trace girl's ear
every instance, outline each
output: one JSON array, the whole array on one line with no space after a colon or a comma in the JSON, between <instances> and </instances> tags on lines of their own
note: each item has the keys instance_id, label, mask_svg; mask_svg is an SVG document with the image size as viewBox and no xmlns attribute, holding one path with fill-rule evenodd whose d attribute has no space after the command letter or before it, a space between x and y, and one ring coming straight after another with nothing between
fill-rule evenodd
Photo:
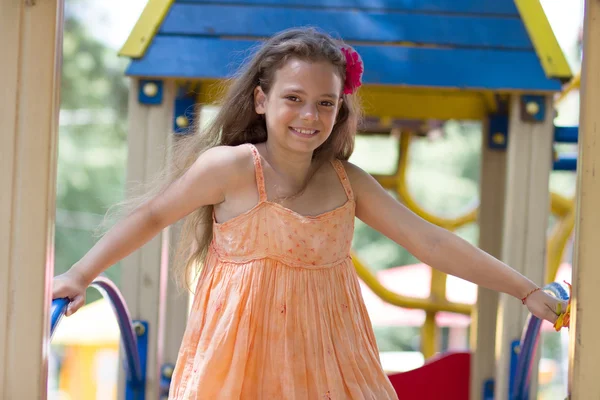
<instances>
[{"instance_id":1,"label":"girl's ear","mask_svg":"<svg viewBox=\"0 0 600 400\"><path fill-rule=\"evenodd\" d=\"M255 110L257 114L265 114L266 112L266 103L267 97L266 95L260 86L257 86L254 90L254 102Z\"/></svg>"}]
</instances>

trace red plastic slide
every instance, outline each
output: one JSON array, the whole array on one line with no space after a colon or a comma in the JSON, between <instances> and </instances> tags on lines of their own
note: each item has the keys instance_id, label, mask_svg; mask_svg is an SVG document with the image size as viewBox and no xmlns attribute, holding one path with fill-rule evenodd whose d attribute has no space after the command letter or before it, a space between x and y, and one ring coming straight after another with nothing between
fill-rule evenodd
<instances>
[{"instance_id":1,"label":"red plastic slide","mask_svg":"<svg viewBox=\"0 0 600 400\"><path fill-rule=\"evenodd\" d=\"M471 353L448 353L437 357L433 358L420 368L406 372L397 374L389 375L390 380L398 395L401 400L469 400L470 361Z\"/></svg>"}]
</instances>

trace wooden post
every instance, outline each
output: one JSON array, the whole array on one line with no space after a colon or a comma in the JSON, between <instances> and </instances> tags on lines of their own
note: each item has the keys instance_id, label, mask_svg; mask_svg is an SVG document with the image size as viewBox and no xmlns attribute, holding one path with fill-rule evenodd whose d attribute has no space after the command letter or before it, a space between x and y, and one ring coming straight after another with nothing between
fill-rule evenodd
<instances>
[{"instance_id":1,"label":"wooden post","mask_svg":"<svg viewBox=\"0 0 600 400\"><path fill-rule=\"evenodd\" d=\"M0 186L2 190L0 197L0 399L47 399L47 364L51 281L53 273L55 197L58 119L63 5L61 0L32 2L12 0L0 0L0 34L3 60L0 64L0 86L2 90L0 101Z\"/></svg>"},{"instance_id":2,"label":"wooden post","mask_svg":"<svg viewBox=\"0 0 600 400\"><path fill-rule=\"evenodd\" d=\"M174 279L168 279L168 284L166 298L166 322L164 342L164 364L175 364L180 348L188 318L189 302L191 294L187 291L182 291L182 289L177 287ZM176 241L179 236L180 228L180 223L170 227L170 246L173 251L176 247Z\"/></svg>"},{"instance_id":3,"label":"wooden post","mask_svg":"<svg viewBox=\"0 0 600 400\"><path fill-rule=\"evenodd\" d=\"M600 270L597 265L600 258L600 174L597 164L600 154L600 46L600 0L585 0L584 43L582 73L579 149L577 170L578 176L575 260L573 275L573 292L570 341L569 386L572 400L584 400L598 398L600 391L600 380L594 372L598 370L600 355L600 342L597 338L600 327L600 321L597 316L598 293L600 286Z\"/></svg>"},{"instance_id":4,"label":"wooden post","mask_svg":"<svg viewBox=\"0 0 600 400\"><path fill-rule=\"evenodd\" d=\"M551 172L554 112L551 97L541 98L534 97L526 98L512 95L509 118L509 136L507 157L506 200L503 240L503 260L509 265L525 275L539 285L544 283L546 235L549 212L549 176ZM507 295L501 295L499 301L496 343L496 360L495 399L507 399L509 395L509 384L511 359L514 353L512 345L520 339L527 315L527 310L518 300ZM537 398L537 362L535 362L531 373L532 381L532 398ZM543 113L541 121L534 120Z\"/></svg>"},{"instance_id":5,"label":"wooden post","mask_svg":"<svg viewBox=\"0 0 600 400\"><path fill-rule=\"evenodd\" d=\"M171 229L167 229L139 250L123 260L122 279L122 291L133 318L147 321L149 325L149 346L148 353L146 398L159 398L159 388L161 368L165 362L174 363L177 355L175 350L181 342L185 321L180 321L182 314L187 316L187 302L184 295L177 299L170 288L168 273ZM135 79L130 93L129 110L129 151L127 179L129 185L149 182L166 166L167 152L172 141L173 111L175 95L175 82L170 80L163 82L162 99L159 104L140 104L138 99L140 80ZM172 326L172 321L178 321L176 326Z\"/></svg>"},{"instance_id":6,"label":"wooden post","mask_svg":"<svg viewBox=\"0 0 600 400\"><path fill-rule=\"evenodd\" d=\"M502 232L504 216L505 185L506 177L506 149L491 149L489 143L490 124L487 120L483 125L482 155L480 187L480 209L478 217L479 225L479 247L493 256L498 258L502 258ZM471 348L472 352L470 400L479 400L483 398L485 382L494 378L495 368L494 352L496 332L496 323L498 304L498 293L484 288L478 287L477 301L472 316L471 333Z\"/></svg>"}]
</instances>

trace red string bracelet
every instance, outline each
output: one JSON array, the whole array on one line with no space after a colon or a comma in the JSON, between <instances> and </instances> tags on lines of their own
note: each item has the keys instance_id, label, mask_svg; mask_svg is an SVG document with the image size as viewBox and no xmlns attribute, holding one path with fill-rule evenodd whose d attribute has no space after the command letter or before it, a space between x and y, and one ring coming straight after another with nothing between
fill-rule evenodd
<instances>
[{"instance_id":1,"label":"red string bracelet","mask_svg":"<svg viewBox=\"0 0 600 400\"><path fill-rule=\"evenodd\" d=\"M542 289L539 287L537 287L529 292L526 296L521 299L521 300L524 305L526 301L529 296L538 291Z\"/></svg>"}]
</instances>

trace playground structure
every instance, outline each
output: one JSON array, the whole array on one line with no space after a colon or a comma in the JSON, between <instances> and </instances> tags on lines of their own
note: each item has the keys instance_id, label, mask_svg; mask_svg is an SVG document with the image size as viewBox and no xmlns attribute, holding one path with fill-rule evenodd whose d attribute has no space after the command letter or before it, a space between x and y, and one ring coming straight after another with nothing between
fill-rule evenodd
<instances>
[{"instance_id":1,"label":"playground structure","mask_svg":"<svg viewBox=\"0 0 600 400\"><path fill-rule=\"evenodd\" d=\"M383 129L404 129L416 120L477 119L485 122L480 210L478 216L481 229L480 246L542 284L548 209L539 204L549 204L548 178L552 165L552 141L568 131L553 127L552 96L571 75L537 1L454 2L432 1L415 4L398 0L385 0L374 6L353 1L352 12L345 12L342 1L301 2L304 7L320 7L304 14L295 0L237 2L235 6L188 0L183 2L150 1L122 52L133 59L128 72L133 81L130 104L130 150L127 181L146 181L160 166L166 156L160 147L175 137L164 133L186 134L194 114L187 112L193 104L211 104L216 96L213 83L231 74L232 56L246 50L259 39L287 26L308 24L339 33L347 42L356 42L366 64L365 85L361 91L370 117ZM0 393L3 398L44 398L45 357L48 335L48 312L32 318L31 310L49 310L49 286L52 268L52 224L56 154L58 49L62 5L58 2L37 3L0 0L0 15L7 16L0 29L11 45L6 64L0 67L0 78L9 90L0 111L4 127L2 148L16 150L0 157L2 181L9 190L0 202L3 218L13 223L2 224L3 259L0 292L7 296L0 303L0 314L8 327L0 331ZM586 13L585 52L579 166L577 217L567 200L553 195L552 210L577 224L577 253L574 279L570 384L572 399L585 399L599 390L599 382L579 371L594 366L600 347L591 337L599 324L590 317L583 319L583 304L593 304L595 283L600 277L593 263L600 252L592 243L600 218L595 205L600 199L600 189L592 170L594 162L593 144L599 134L591 128L599 122L593 108L600 100L600 52L589 43L600 38L600 4L589 1ZM186 299L175 296L166 275L168 267L167 246L176 226L125 260L122 290L132 316L147 323L148 341L146 395L157 398L162 364L173 363L185 322ZM510 361L526 320L522 306L513 300L480 289L475 315L470 399L482 398L484 382L494 377L496 399L508 397ZM466 306L445 302L444 275L433 273L430 301L421 303L386 292L380 294L405 306L420 306L428 312L423 332L424 354L433 355L435 312L443 310L471 312ZM407 190L398 177L379 177L383 186ZM564 229L551 237L561 241L570 226L558 224ZM361 277L369 284L369 273L356 262ZM40 110L35 119L24 117L29 109ZM497 309L501 309L499 329L495 336ZM272 24L249 24L259 18ZM435 24L441 13L447 24ZM407 195L402 199L417 212ZM494 347L498 349L499 359L494 360Z\"/></svg>"}]
</instances>

